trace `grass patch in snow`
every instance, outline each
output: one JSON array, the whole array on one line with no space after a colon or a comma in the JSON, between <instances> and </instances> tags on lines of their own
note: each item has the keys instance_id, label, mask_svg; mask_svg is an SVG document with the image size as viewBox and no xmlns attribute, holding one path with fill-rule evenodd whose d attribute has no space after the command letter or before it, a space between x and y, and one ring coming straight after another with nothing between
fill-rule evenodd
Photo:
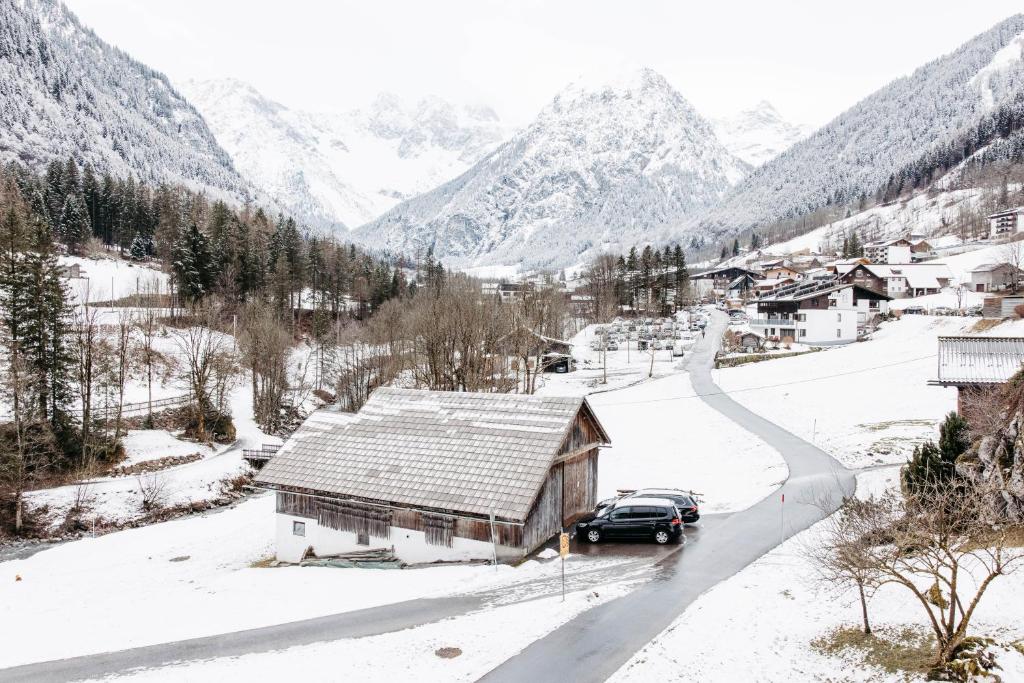
<instances>
[{"instance_id":1,"label":"grass patch in snow","mask_svg":"<svg viewBox=\"0 0 1024 683\"><path fill-rule=\"evenodd\" d=\"M854 627L840 627L811 642L813 648L823 654L843 657L854 655L866 664L882 669L889 673L901 673L907 676L926 673L935 659L935 642L932 636L915 627L904 626L893 628L882 628L871 634L864 634L861 629Z\"/></svg>"},{"instance_id":2,"label":"grass patch in snow","mask_svg":"<svg viewBox=\"0 0 1024 683\"><path fill-rule=\"evenodd\" d=\"M908 426L932 427L936 426L936 421L931 419L907 419L905 420L892 420L879 422L858 424L857 427L871 431L882 431L893 427Z\"/></svg>"},{"instance_id":3,"label":"grass patch in snow","mask_svg":"<svg viewBox=\"0 0 1024 683\"><path fill-rule=\"evenodd\" d=\"M967 331L970 333L978 333L987 331L1003 323L1004 319L980 319Z\"/></svg>"}]
</instances>

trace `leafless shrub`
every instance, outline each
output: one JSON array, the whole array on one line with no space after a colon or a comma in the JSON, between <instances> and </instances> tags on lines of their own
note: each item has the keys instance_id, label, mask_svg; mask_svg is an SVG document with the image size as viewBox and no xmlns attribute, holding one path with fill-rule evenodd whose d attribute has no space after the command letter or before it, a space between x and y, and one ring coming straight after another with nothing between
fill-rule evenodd
<instances>
[{"instance_id":1,"label":"leafless shrub","mask_svg":"<svg viewBox=\"0 0 1024 683\"><path fill-rule=\"evenodd\" d=\"M141 505L143 510L148 512L156 510L164 506L168 492L168 480L165 474L161 472L143 473L137 477L137 482L141 497Z\"/></svg>"}]
</instances>

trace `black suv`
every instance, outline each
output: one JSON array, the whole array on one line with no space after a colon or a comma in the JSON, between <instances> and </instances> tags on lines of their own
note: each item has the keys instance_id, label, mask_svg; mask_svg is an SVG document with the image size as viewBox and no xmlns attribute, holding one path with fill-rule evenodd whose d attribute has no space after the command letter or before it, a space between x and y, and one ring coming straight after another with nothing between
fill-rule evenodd
<instances>
[{"instance_id":1,"label":"black suv","mask_svg":"<svg viewBox=\"0 0 1024 683\"><path fill-rule=\"evenodd\" d=\"M617 497L603 500L596 505L595 512L599 513L606 508L626 499L639 497L652 498L662 498L673 502L681 514L681 518L684 523L695 523L700 519L698 503L695 495L690 492L677 489L659 489L649 488L626 492L619 492L624 494Z\"/></svg>"},{"instance_id":2,"label":"black suv","mask_svg":"<svg viewBox=\"0 0 1024 683\"><path fill-rule=\"evenodd\" d=\"M587 515L576 523L577 532L591 543L596 543L605 539L633 539L650 538L660 544L665 544L680 537L683 528L681 516L672 501L662 498L650 498L628 497L606 507L598 513Z\"/></svg>"}]
</instances>

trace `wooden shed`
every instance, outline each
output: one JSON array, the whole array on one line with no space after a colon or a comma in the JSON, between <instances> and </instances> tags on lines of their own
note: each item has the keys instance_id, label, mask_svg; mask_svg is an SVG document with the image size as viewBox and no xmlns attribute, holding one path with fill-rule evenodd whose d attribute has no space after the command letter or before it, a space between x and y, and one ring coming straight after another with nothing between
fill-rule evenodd
<instances>
[{"instance_id":1,"label":"wooden shed","mask_svg":"<svg viewBox=\"0 0 1024 683\"><path fill-rule=\"evenodd\" d=\"M585 398L378 388L357 414L324 409L313 414L270 460L258 476L257 485L277 491L277 559L296 562L310 548L320 556L369 547L392 547L397 557L410 562L488 558L510 559L524 557L596 504L599 447L611 445L609 438Z\"/></svg>"}]
</instances>

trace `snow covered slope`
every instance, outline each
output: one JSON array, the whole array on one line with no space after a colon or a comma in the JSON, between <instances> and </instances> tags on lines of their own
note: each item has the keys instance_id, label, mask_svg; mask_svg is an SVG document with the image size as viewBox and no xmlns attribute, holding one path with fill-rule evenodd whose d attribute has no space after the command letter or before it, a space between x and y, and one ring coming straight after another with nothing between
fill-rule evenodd
<instances>
[{"instance_id":1,"label":"snow covered slope","mask_svg":"<svg viewBox=\"0 0 1024 683\"><path fill-rule=\"evenodd\" d=\"M455 180L399 206L358 231L356 236L369 245L406 253L421 252L432 246L435 254L459 265L518 263L559 266L575 262L581 252L606 244L627 244L665 234L681 220L715 204L726 189L741 178L749 167L722 147L709 124L663 77L648 68L626 73L608 82L576 82L555 97L529 126Z\"/></svg>"},{"instance_id":2,"label":"snow covered slope","mask_svg":"<svg viewBox=\"0 0 1024 683\"><path fill-rule=\"evenodd\" d=\"M731 117L712 119L716 134L726 148L733 154L752 166L757 167L774 158L811 132L812 127L793 124L783 119L771 103L766 101L761 101L753 107Z\"/></svg>"},{"instance_id":3,"label":"snow covered slope","mask_svg":"<svg viewBox=\"0 0 1024 683\"><path fill-rule=\"evenodd\" d=\"M949 142L959 133L977 124L990 110L1024 88L1024 62L1021 58L1024 18L1023 14L1011 17L952 52L917 69L913 74L893 81L753 173L727 195L722 203L687 229L714 237L728 235L752 226L795 216L833 201L852 201L886 183L891 174L928 151L932 146Z\"/></svg>"},{"instance_id":4,"label":"snow covered slope","mask_svg":"<svg viewBox=\"0 0 1024 683\"><path fill-rule=\"evenodd\" d=\"M294 110L271 100L246 83L231 78L211 81L185 82L182 87L204 116L240 171L257 186L305 221L316 225L356 227L376 217L400 201L436 187L464 171L503 140L505 132L496 114L488 108L459 107L437 98L425 99L411 107L392 94L382 94L367 109L338 113L312 113Z\"/></svg>"},{"instance_id":5,"label":"snow covered slope","mask_svg":"<svg viewBox=\"0 0 1024 683\"><path fill-rule=\"evenodd\" d=\"M37 168L54 159L66 160L68 156L121 176L132 175L147 181L178 183L226 199L241 201L249 195L248 184L236 173L227 154L220 148L201 116L171 85L166 77L100 40L57 0L0 0L0 162L17 160Z\"/></svg>"}]
</instances>

